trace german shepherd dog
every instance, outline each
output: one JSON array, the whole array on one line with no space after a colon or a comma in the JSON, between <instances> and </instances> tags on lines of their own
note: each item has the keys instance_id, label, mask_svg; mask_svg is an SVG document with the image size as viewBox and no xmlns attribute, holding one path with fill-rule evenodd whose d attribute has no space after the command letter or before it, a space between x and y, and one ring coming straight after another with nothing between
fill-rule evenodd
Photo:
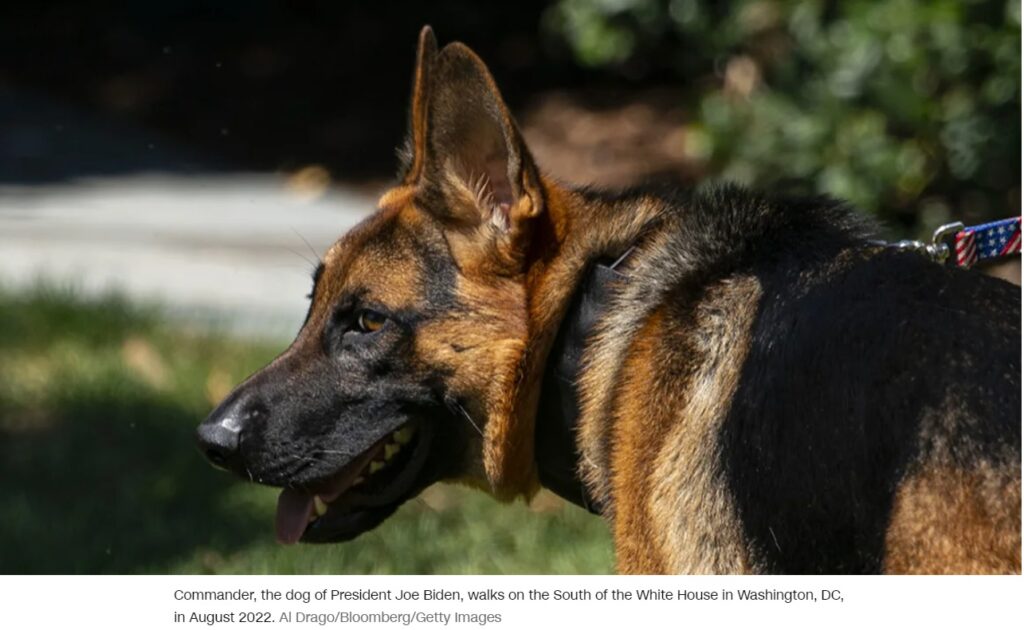
<instances>
[{"instance_id":1,"label":"german shepherd dog","mask_svg":"<svg viewBox=\"0 0 1024 630\"><path fill-rule=\"evenodd\" d=\"M378 525L407 500L437 481L468 482L503 500L531 496L543 485L604 516L613 533L618 571L626 573L1020 573L1021 464L1020 293L1014 285L870 241L871 225L841 203L825 198L785 198L725 186L685 193L645 190L611 192L566 187L539 172L484 63L468 47L456 42L439 51L429 27L419 40L407 139L398 183L380 198L377 211L331 246L315 273L308 315L291 347L236 388L198 429L199 446L214 464L264 484L282 487L275 520L281 542L344 542Z\"/></svg>"}]
</instances>

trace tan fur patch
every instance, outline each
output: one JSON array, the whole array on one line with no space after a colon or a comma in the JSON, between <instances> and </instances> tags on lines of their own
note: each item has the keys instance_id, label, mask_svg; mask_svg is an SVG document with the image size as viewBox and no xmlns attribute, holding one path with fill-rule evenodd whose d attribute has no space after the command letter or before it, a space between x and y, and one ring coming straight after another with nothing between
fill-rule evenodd
<instances>
[{"instance_id":1,"label":"tan fur patch","mask_svg":"<svg viewBox=\"0 0 1024 630\"><path fill-rule=\"evenodd\" d=\"M395 186L384 192L377 202L378 207L384 209L399 210L411 205L415 192L415 188L408 186Z\"/></svg>"},{"instance_id":2,"label":"tan fur patch","mask_svg":"<svg viewBox=\"0 0 1024 630\"><path fill-rule=\"evenodd\" d=\"M897 491L886 539L885 573L902 574L1021 574L1021 473L1019 461L1000 468L984 463L971 470L939 465L928 465L905 477Z\"/></svg>"},{"instance_id":3,"label":"tan fur patch","mask_svg":"<svg viewBox=\"0 0 1024 630\"><path fill-rule=\"evenodd\" d=\"M652 490L647 500L659 545L664 550L666 569L674 573L726 574L749 573L751 569L740 521L719 458L719 431L730 409L750 343L750 333L761 297L761 288L756 278L746 277L725 281L711 290L697 311L694 329L690 334L696 345L696 368L685 391L675 391L672 403L678 418L665 439L654 463Z\"/></svg>"},{"instance_id":4,"label":"tan fur patch","mask_svg":"<svg viewBox=\"0 0 1024 630\"><path fill-rule=\"evenodd\" d=\"M496 472L485 464L495 461L495 454L488 449L512 447L518 436L502 435L509 428L503 417L510 412L510 396L514 388L515 368L523 351L523 341L526 336L521 285L511 282L492 282L487 284L462 276L457 283L457 293L462 306L460 311L424 324L416 338L416 356L429 357L432 363L443 367L448 374L447 387L452 394L464 401L467 427L471 448L467 451L464 466L467 475L489 480ZM531 471L528 465L520 474L529 475Z\"/></svg>"},{"instance_id":5,"label":"tan fur patch","mask_svg":"<svg viewBox=\"0 0 1024 630\"><path fill-rule=\"evenodd\" d=\"M744 573L751 570L740 524L718 457L718 431L728 412L749 343L749 333L761 293L759 284L752 277L724 281L701 296L689 322L665 317L663 306L638 331L622 371L623 377L613 419L611 486L618 567L622 573Z\"/></svg>"},{"instance_id":6,"label":"tan fur patch","mask_svg":"<svg viewBox=\"0 0 1024 630\"><path fill-rule=\"evenodd\" d=\"M366 302L375 302L393 310L421 307L423 296L423 273L422 264L411 249L400 241L383 242L375 240L377 233L402 219L401 208L386 208L373 215L342 238L328 251L323 260L325 266L319 303L314 306L313 321L323 316L332 301L347 288L356 288L367 291Z\"/></svg>"},{"instance_id":7,"label":"tan fur patch","mask_svg":"<svg viewBox=\"0 0 1024 630\"><path fill-rule=\"evenodd\" d=\"M616 387L619 397L612 418L614 423L611 428L615 445L611 462L611 493L616 506L612 523L619 573L665 573L664 551L657 543L656 526L647 500L655 481L651 474L651 456L661 444L675 417L674 399L664 389L665 381L657 373L661 348L660 335L666 325L665 309L664 305L650 316L638 332L623 363L624 381Z\"/></svg>"}]
</instances>

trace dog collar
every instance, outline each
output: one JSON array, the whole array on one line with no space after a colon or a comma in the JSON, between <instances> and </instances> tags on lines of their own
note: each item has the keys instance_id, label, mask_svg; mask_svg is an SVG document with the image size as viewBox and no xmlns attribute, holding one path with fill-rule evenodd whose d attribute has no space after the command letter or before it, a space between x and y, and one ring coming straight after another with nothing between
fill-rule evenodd
<instances>
[{"instance_id":1,"label":"dog collar","mask_svg":"<svg viewBox=\"0 0 1024 630\"><path fill-rule=\"evenodd\" d=\"M543 485L563 498L596 514L601 514L601 507L589 493L578 474L579 453L575 443L580 411L578 382L585 345L607 306L613 281L623 281L629 277L615 269L634 249L630 249L615 261L597 261L593 263L573 297L554 341L544 374L538 408L535 432L535 454L539 477Z\"/></svg>"}]
</instances>

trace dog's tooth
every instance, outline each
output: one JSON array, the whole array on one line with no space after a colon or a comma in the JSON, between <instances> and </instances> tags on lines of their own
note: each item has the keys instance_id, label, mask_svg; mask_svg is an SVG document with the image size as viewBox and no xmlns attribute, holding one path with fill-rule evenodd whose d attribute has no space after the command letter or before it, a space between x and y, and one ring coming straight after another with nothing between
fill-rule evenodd
<instances>
[{"instance_id":1,"label":"dog's tooth","mask_svg":"<svg viewBox=\"0 0 1024 630\"><path fill-rule=\"evenodd\" d=\"M317 496L314 499L314 504L315 512L316 516L320 516L324 515L327 511L328 507L321 497Z\"/></svg>"},{"instance_id":2,"label":"dog's tooth","mask_svg":"<svg viewBox=\"0 0 1024 630\"><path fill-rule=\"evenodd\" d=\"M414 432L414 427L404 427L398 430L393 433L393 437L396 442L401 445L407 444L412 439Z\"/></svg>"},{"instance_id":3,"label":"dog's tooth","mask_svg":"<svg viewBox=\"0 0 1024 630\"><path fill-rule=\"evenodd\" d=\"M393 458L400 450L401 446L397 444L386 444L384 447L384 454L385 460L389 460Z\"/></svg>"},{"instance_id":4,"label":"dog's tooth","mask_svg":"<svg viewBox=\"0 0 1024 630\"><path fill-rule=\"evenodd\" d=\"M381 470L385 467L385 463L378 461L372 461L369 466L369 474L373 474Z\"/></svg>"}]
</instances>

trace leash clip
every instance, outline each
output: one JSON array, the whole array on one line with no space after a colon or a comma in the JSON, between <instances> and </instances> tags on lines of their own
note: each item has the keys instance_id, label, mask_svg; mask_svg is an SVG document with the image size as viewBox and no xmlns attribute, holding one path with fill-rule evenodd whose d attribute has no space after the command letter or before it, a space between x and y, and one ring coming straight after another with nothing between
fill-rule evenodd
<instances>
[{"instance_id":1,"label":"leash clip","mask_svg":"<svg viewBox=\"0 0 1024 630\"><path fill-rule=\"evenodd\" d=\"M950 256L950 246L944 241L949 237L962 231L965 227L962 222L953 222L938 227L934 232L930 244L919 240L902 240L891 244L892 247L902 251L912 251L920 254L939 264L944 264Z\"/></svg>"},{"instance_id":2,"label":"leash clip","mask_svg":"<svg viewBox=\"0 0 1024 630\"><path fill-rule=\"evenodd\" d=\"M933 234L932 239L932 243L926 247L928 255L936 262L940 264L945 264L950 254L950 248L948 243L946 242L948 238L964 230L966 226L961 222L951 222L938 227Z\"/></svg>"}]
</instances>

